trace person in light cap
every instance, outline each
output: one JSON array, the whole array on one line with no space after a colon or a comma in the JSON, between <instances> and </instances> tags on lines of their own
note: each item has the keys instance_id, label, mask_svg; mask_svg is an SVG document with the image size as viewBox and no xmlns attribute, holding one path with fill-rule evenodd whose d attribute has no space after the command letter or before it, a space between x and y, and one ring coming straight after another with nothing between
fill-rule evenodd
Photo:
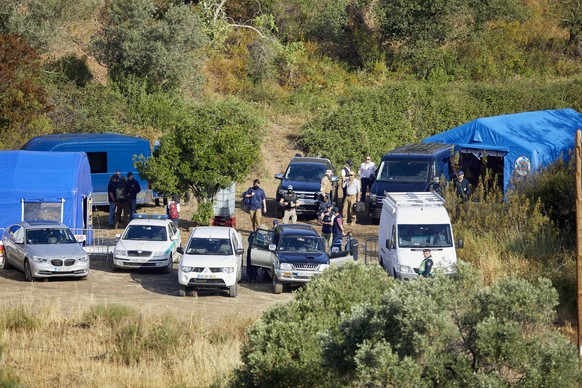
<instances>
[{"instance_id":1,"label":"person in light cap","mask_svg":"<svg viewBox=\"0 0 582 388\"><path fill-rule=\"evenodd\" d=\"M320 195L319 202L323 204L331 204L333 200L332 198L333 184L331 180L332 178L332 170L328 169L323 177L322 176L320 187ZM325 206L320 205L320 208L323 208Z\"/></svg>"},{"instance_id":2,"label":"person in light cap","mask_svg":"<svg viewBox=\"0 0 582 388\"><path fill-rule=\"evenodd\" d=\"M347 160L345 165L344 166L341 171L341 181L343 197L342 198L345 202L346 194L346 188L347 182L349 178L349 174L354 172L353 168L353 164L352 160Z\"/></svg>"},{"instance_id":3,"label":"person in light cap","mask_svg":"<svg viewBox=\"0 0 582 388\"><path fill-rule=\"evenodd\" d=\"M292 185L287 186L287 191L280 199L279 203L284 209L283 223L285 224L289 223L290 220L292 224L295 224L297 220L296 208L300 205L296 193L294 193Z\"/></svg>"},{"instance_id":4,"label":"person in light cap","mask_svg":"<svg viewBox=\"0 0 582 388\"><path fill-rule=\"evenodd\" d=\"M463 201L466 201L470 195L471 194L469 182L465 179L464 178L464 173L461 169L457 174L457 181L455 182L455 186L457 194Z\"/></svg>"}]
</instances>

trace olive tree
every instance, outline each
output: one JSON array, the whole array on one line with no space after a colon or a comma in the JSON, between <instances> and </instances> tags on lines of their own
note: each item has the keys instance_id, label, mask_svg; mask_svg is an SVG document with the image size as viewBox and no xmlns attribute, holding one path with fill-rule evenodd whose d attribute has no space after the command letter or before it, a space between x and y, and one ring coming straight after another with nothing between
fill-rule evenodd
<instances>
[{"instance_id":1,"label":"olive tree","mask_svg":"<svg viewBox=\"0 0 582 388\"><path fill-rule=\"evenodd\" d=\"M161 193L171 193L182 194L191 191L200 202L211 202L218 190L227 187L234 181L239 181L247 175L254 163L258 160L262 136L261 121L256 111L249 105L233 99L220 102L208 102L192 107L187 118L172 131L163 136L160 140L161 144L152 157L146 160L142 159L137 162L137 169L142 177L152 183L152 189Z\"/></svg>"}]
</instances>

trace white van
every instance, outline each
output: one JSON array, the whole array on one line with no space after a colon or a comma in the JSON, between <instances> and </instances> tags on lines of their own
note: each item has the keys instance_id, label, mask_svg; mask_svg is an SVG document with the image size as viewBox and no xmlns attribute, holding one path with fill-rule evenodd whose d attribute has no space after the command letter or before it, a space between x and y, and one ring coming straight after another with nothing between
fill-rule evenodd
<instances>
[{"instance_id":1,"label":"white van","mask_svg":"<svg viewBox=\"0 0 582 388\"><path fill-rule=\"evenodd\" d=\"M457 259L450 219L444 204L445 200L435 192L410 192L406 193L386 192L383 200L378 239L378 257L380 265L393 277L403 279L412 279L418 277L418 268L423 259L423 249L429 249L432 255L435 272L454 273ZM463 245L462 239L457 244L459 248Z\"/></svg>"}]
</instances>

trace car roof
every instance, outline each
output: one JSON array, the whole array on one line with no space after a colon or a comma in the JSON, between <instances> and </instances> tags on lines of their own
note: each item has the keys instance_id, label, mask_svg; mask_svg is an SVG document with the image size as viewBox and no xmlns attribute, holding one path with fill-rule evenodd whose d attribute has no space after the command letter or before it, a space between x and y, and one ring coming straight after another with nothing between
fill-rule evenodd
<instances>
[{"instance_id":1,"label":"car roof","mask_svg":"<svg viewBox=\"0 0 582 388\"><path fill-rule=\"evenodd\" d=\"M230 238L230 234L232 229L231 227L217 226L200 226L194 228L190 234L190 238L223 238L227 239Z\"/></svg>"},{"instance_id":2,"label":"car roof","mask_svg":"<svg viewBox=\"0 0 582 388\"><path fill-rule=\"evenodd\" d=\"M282 235L310 235L319 236L319 235L313 226L308 224L286 224L277 226L277 228Z\"/></svg>"},{"instance_id":3,"label":"car roof","mask_svg":"<svg viewBox=\"0 0 582 388\"><path fill-rule=\"evenodd\" d=\"M293 157L290 163L316 163L331 164L330 160L326 158L308 157Z\"/></svg>"},{"instance_id":4,"label":"car roof","mask_svg":"<svg viewBox=\"0 0 582 388\"><path fill-rule=\"evenodd\" d=\"M128 227L134 225L147 225L164 226L168 225L172 221L168 219L133 219L128 225Z\"/></svg>"},{"instance_id":5,"label":"car roof","mask_svg":"<svg viewBox=\"0 0 582 388\"><path fill-rule=\"evenodd\" d=\"M18 223L20 225L27 229L31 228L52 227L65 228L69 228L64 224L62 223L57 221L47 220L26 220Z\"/></svg>"}]
</instances>

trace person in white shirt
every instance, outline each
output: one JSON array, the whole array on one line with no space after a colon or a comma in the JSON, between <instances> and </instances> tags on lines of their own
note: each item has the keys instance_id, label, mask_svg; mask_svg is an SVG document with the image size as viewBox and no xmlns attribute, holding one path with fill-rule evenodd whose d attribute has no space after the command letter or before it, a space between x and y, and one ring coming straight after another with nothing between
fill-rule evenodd
<instances>
[{"instance_id":1,"label":"person in white shirt","mask_svg":"<svg viewBox=\"0 0 582 388\"><path fill-rule=\"evenodd\" d=\"M376 169L375 163L371 161L370 155L368 155L363 163L361 163L359 170L359 175L361 179L361 196L364 202L366 197L366 192L370 189L373 182L374 177Z\"/></svg>"}]
</instances>

